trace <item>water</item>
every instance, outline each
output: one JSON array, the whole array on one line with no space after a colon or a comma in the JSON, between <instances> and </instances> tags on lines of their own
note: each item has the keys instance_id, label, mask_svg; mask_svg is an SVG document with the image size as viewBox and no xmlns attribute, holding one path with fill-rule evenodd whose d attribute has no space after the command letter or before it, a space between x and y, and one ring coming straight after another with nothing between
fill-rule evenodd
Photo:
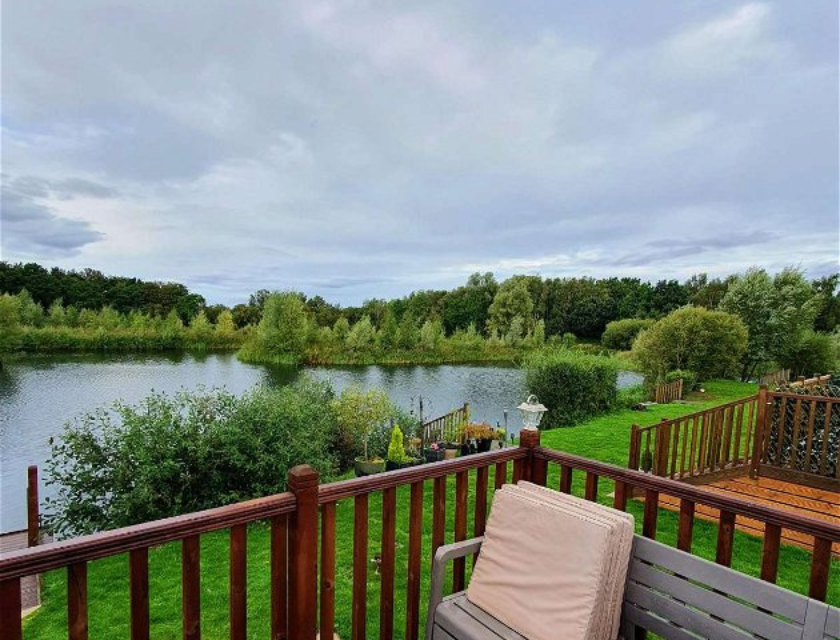
<instances>
[{"instance_id":1,"label":"water","mask_svg":"<svg viewBox=\"0 0 840 640\"><path fill-rule=\"evenodd\" d=\"M259 384L274 386L291 384L304 370L319 379L329 379L337 391L354 384L386 391L392 401L408 410L418 411L419 397L423 398L423 415L428 418L441 415L469 401L474 419L503 423L505 409L512 409L524 399L524 374L516 367L468 365L388 367L382 366L345 367L283 368L243 364L232 354L191 355L186 354L140 356L61 356L33 357L9 363L0 372L0 532L25 528L25 486L27 465L36 464L42 468L49 454L48 438L59 433L69 419L117 400L132 403L139 401L152 390L170 392L199 386L222 387L240 394ZM636 374L623 372L618 385L625 386L641 382ZM520 422L516 411L510 411L509 431L516 433ZM41 479L41 498L51 494Z\"/></svg>"}]
</instances>

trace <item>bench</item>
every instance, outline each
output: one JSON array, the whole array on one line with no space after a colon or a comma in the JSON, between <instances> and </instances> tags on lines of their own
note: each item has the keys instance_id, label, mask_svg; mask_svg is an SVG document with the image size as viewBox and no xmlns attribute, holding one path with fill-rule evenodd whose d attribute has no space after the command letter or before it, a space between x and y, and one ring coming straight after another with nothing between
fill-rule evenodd
<instances>
[{"instance_id":1,"label":"bench","mask_svg":"<svg viewBox=\"0 0 840 640\"><path fill-rule=\"evenodd\" d=\"M666 640L695 640L699 638L730 640L778 639L827 640L840 639L840 609L637 535L634 540L622 611L621 639L634 640L639 630L647 630ZM466 599L465 591L442 597L447 562L479 552L483 538L475 538L440 547L435 555L426 628L426 640L526 640L521 636Z\"/></svg>"}]
</instances>

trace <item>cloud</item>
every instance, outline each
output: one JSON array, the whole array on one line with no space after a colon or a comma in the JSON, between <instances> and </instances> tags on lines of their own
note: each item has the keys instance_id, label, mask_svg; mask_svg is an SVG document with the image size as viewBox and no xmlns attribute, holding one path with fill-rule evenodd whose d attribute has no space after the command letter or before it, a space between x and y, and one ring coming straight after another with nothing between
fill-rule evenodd
<instances>
[{"instance_id":1,"label":"cloud","mask_svg":"<svg viewBox=\"0 0 840 640\"><path fill-rule=\"evenodd\" d=\"M2 232L3 253L10 253L22 257L28 256L34 259L51 259L75 256L85 246L103 239L103 234L91 228L88 223L59 216L50 207L38 200L47 194L46 189L43 185L37 186L31 181L23 180L20 184L16 181L10 185L4 182L0 197L0 228Z\"/></svg>"},{"instance_id":2,"label":"cloud","mask_svg":"<svg viewBox=\"0 0 840 640\"><path fill-rule=\"evenodd\" d=\"M3 170L15 179L16 194L82 233L101 234L64 255L29 245L24 254L4 238L4 256L186 282L211 299L236 303L258 288L300 288L344 303L461 283L472 270L494 270L502 278L518 270L553 275L633 275L646 278L679 277L695 269L722 273L755 263L770 267L792 261L817 270L838 256L838 121L837 4L821 0L802 6L779 2L663 4L655 12L642 0L615 6L546 4L525 9L491 1L382 3L323 0L254 1L231 16L228 2L207 0L200 11L160 0L144 3L80 0L72 4L9 3L4 12Z\"/></svg>"}]
</instances>

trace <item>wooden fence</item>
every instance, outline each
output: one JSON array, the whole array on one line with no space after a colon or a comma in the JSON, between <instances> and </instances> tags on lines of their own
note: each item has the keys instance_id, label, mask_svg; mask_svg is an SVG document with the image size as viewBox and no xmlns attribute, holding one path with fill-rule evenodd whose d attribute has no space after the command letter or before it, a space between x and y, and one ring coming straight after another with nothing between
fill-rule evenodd
<instances>
[{"instance_id":1,"label":"wooden fence","mask_svg":"<svg viewBox=\"0 0 840 640\"><path fill-rule=\"evenodd\" d=\"M840 465L837 460L840 453L840 398L779 392L769 392L762 390L759 395L764 394L766 407L765 415L751 467L751 476L761 475L792 480L805 484L840 491Z\"/></svg>"},{"instance_id":2,"label":"wooden fence","mask_svg":"<svg viewBox=\"0 0 840 640\"><path fill-rule=\"evenodd\" d=\"M646 427L631 426L628 466L661 476L693 482L708 482L718 478L749 473L753 478L762 475L833 490L840 492L840 398L777 391L771 392L762 386L758 394L673 420L663 419L660 423Z\"/></svg>"},{"instance_id":3,"label":"wooden fence","mask_svg":"<svg viewBox=\"0 0 840 640\"><path fill-rule=\"evenodd\" d=\"M809 390L814 390L815 388L823 386L831 382L834 373L828 373L824 375L816 374L811 378L806 378L803 376L799 376L794 382L789 382L786 386L791 389L802 388Z\"/></svg>"},{"instance_id":4,"label":"wooden fence","mask_svg":"<svg viewBox=\"0 0 840 640\"><path fill-rule=\"evenodd\" d=\"M788 383L790 380L791 369L781 369L764 375L759 378L759 384L767 385L769 387L777 387Z\"/></svg>"},{"instance_id":5,"label":"wooden fence","mask_svg":"<svg viewBox=\"0 0 840 640\"><path fill-rule=\"evenodd\" d=\"M664 419L658 424L646 427L632 426L628 467L651 472L655 475L684 480L714 474L723 474L733 469L749 464L752 454L755 425L759 412L757 396L752 396L672 420Z\"/></svg>"},{"instance_id":6,"label":"wooden fence","mask_svg":"<svg viewBox=\"0 0 840 640\"><path fill-rule=\"evenodd\" d=\"M443 541L467 539L469 510L473 513L471 535L482 535L493 491L507 481L523 479L546 485L549 465L560 465L559 490L570 494L574 473L584 474L584 498L593 501L614 482L614 507L625 511L629 494L635 489L646 496L641 532L648 538L656 538L660 493L676 497L681 504L677 538L678 548L691 552L695 507L705 506L720 510L716 561L729 567L733 555L735 519L741 517L758 521L765 532L760 574L763 579L775 583L779 561L780 532L784 527L814 537L810 563L809 596L824 601L828 590L832 544L840 541L840 525L726 496L684 483L542 448L539 431L524 431L516 447L361 478L320 485L317 472L306 466L293 467L288 476L289 491L269 497L18 551L0 558L0 627L4 640L21 640L20 581L25 576L64 568L67 573L68 639L85 640L88 630L88 568L94 560L127 553L131 640L148 640L150 632L150 600L172 595L149 593L149 548L180 541L182 562L182 627L185 640L201 637L201 534L224 529L230 530L229 595L230 638L240 640L247 638L247 543L249 522L270 522L270 558L265 570L270 572L270 637L274 640L314 640L319 627L323 637L331 637L335 624L337 570L353 576L350 638L361 640L367 635L370 496L381 493L381 548L378 608L378 635L382 640L395 636L395 610L405 610L405 638L417 640L421 629L422 576ZM352 567L336 567L336 523L337 506L343 501L350 502L353 514ZM409 491L407 557L404 565L396 566L395 537L398 487ZM453 566L452 590L464 588L466 564L463 560ZM423 557L424 519L431 517L431 555ZM406 601L395 603L395 580L399 577L406 585ZM447 481L454 476L454 504L447 504ZM424 508L424 493L432 489L430 509ZM447 509L454 509L454 517L447 517Z\"/></svg>"},{"instance_id":7,"label":"wooden fence","mask_svg":"<svg viewBox=\"0 0 840 640\"><path fill-rule=\"evenodd\" d=\"M423 423L422 428L422 439L424 447L427 443L444 441L445 442L457 442L458 438L458 431L461 426L468 424L469 420L469 404L465 403L463 406L435 419Z\"/></svg>"},{"instance_id":8,"label":"wooden fence","mask_svg":"<svg viewBox=\"0 0 840 640\"><path fill-rule=\"evenodd\" d=\"M678 380L668 383L659 384L655 387L653 397L654 401L660 404L669 403L678 400L682 400L683 392L683 379L679 378Z\"/></svg>"}]
</instances>

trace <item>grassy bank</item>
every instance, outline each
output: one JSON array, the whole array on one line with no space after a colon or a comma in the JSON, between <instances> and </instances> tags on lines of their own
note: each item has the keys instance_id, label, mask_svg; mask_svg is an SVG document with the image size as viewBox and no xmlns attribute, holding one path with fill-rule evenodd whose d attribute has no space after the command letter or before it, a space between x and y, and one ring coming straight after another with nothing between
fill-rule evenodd
<instances>
[{"instance_id":1,"label":"grassy bank","mask_svg":"<svg viewBox=\"0 0 840 640\"><path fill-rule=\"evenodd\" d=\"M749 395L756 386L728 381L708 383L706 397L684 405L657 406L645 413L618 411L572 427L542 433L542 441L546 446L620 465L626 465L631 423L653 424L663 417L672 418ZM89 575L90 637L129 637L128 559L124 555L90 563ZM150 614L153 638L180 638L180 545L171 544L150 550ZM202 536L202 633L207 639L228 637L228 533L221 532ZM267 637L270 622L268 526L256 523L249 528L248 557L248 596L249 638ZM336 623L340 637L349 638L352 584L353 502L345 500L337 508ZM47 639L66 635L66 573L59 571L45 575L44 606L26 621L26 638ZM403 637L405 610L405 571L408 549L408 487L400 488L397 495L395 627L397 637ZM783 546L779 568L779 584L803 594L807 591L810 555L802 549ZM760 565L761 541L736 531L733 568L755 576ZM422 595L427 595L432 521L432 486L428 482L425 492ZM695 525L694 552L702 557L714 558L717 527L699 519ZM368 636L376 637L378 630L379 578L370 566L368 588ZM369 558L380 551L381 495L374 494L370 501ZM662 509L659 519L659 540L675 545L678 515ZM834 562L828 601L840 605L840 563ZM448 541L453 528L454 481L449 480L447 504ZM601 500L608 503L612 484L602 480L600 487ZM474 477L470 484L468 522L472 528ZM628 506L641 526L641 505L634 501ZM583 494L583 477L575 477L573 489L578 496ZM557 469L551 470L549 486L558 487Z\"/></svg>"}]
</instances>

